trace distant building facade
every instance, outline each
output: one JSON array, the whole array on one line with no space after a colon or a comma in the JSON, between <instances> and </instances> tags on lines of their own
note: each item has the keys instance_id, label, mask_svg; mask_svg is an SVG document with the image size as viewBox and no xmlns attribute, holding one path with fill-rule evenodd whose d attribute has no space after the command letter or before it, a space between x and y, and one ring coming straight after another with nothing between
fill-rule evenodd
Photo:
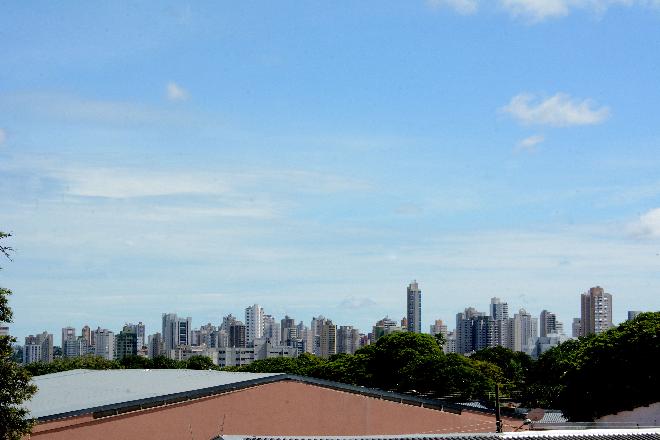
<instances>
[{"instance_id":1,"label":"distant building facade","mask_svg":"<svg viewBox=\"0 0 660 440\"><path fill-rule=\"evenodd\" d=\"M612 295L605 292L602 287L597 286L589 289L589 291L581 295L581 321L580 336L586 336L592 334L599 334L613 327L612 320Z\"/></svg>"},{"instance_id":2,"label":"distant building facade","mask_svg":"<svg viewBox=\"0 0 660 440\"><path fill-rule=\"evenodd\" d=\"M421 333L421 291L416 280L413 280L407 288L407 330L410 332Z\"/></svg>"}]
</instances>

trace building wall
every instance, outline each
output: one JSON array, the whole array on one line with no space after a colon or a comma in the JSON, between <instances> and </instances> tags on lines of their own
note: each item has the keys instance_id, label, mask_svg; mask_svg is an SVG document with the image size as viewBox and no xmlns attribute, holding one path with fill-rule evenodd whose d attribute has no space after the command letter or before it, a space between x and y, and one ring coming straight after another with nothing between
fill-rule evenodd
<instances>
[{"instance_id":1,"label":"building wall","mask_svg":"<svg viewBox=\"0 0 660 440\"><path fill-rule=\"evenodd\" d=\"M161 440L177 440L185 438L209 439L222 434L242 434L266 436L303 435L359 435L460 432L481 432L494 430L495 423L492 416L470 413L459 415L324 388L307 384L287 381L267 384L234 392L163 407L129 413L123 415L91 420L90 415L36 425L30 438L51 440L70 439L102 440L142 438L157 438Z\"/></svg>"},{"instance_id":2,"label":"building wall","mask_svg":"<svg viewBox=\"0 0 660 440\"><path fill-rule=\"evenodd\" d=\"M607 422L636 424L639 426L660 426L660 402L648 406L635 408L634 410L628 411L622 411L616 414L604 416L596 420L596 422Z\"/></svg>"}]
</instances>

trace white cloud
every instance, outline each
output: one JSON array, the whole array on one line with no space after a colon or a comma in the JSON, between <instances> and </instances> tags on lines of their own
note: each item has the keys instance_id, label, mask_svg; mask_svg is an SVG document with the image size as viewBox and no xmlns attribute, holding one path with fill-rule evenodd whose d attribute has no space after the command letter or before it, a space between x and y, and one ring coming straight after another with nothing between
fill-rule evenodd
<instances>
[{"instance_id":1,"label":"white cloud","mask_svg":"<svg viewBox=\"0 0 660 440\"><path fill-rule=\"evenodd\" d=\"M610 7L619 6L625 6L656 7L660 6L660 1L656 0L500 0L500 5L506 10L515 18L520 18L535 23L549 19L558 18L569 15L574 10L579 9L596 14L604 14Z\"/></svg>"},{"instance_id":2,"label":"white cloud","mask_svg":"<svg viewBox=\"0 0 660 440\"><path fill-rule=\"evenodd\" d=\"M7 137L6 132L4 129L0 128L0 145L1 145L6 141Z\"/></svg>"},{"instance_id":3,"label":"white cloud","mask_svg":"<svg viewBox=\"0 0 660 440\"><path fill-rule=\"evenodd\" d=\"M520 94L513 97L507 106L503 107L502 111L509 114L523 124L558 126L592 125L601 123L609 117L610 111L608 107L595 107L594 103L588 99L581 100L573 99L569 94L558 93L551 97L538 101L534 95L528 94Z\"/></svg>"},{"instance_id":4,"label":"white cloud","mask_svg":"<svg viewBox=\"0 0 660 440\"><path fill-rule=\"evenodd\" d=\"M529 152L533 152L537 151L536 146L545 141L545 137L542 135L533 135L519 141L515 149L516 152L522 152L524 151Z\"/></svg>"},{"instance_id":5,"label":"white cloud","mask_svg":"<svg viewBox=\"0 0 660 440\"><path fill-rule=\"evenodd\" d=\"M427 0L428 5L434 8L446 7L450 8L454 10L460 14L465 15L473 14L477 12L479 5L478 0Z\"/></svg>"},{"instance_id":6,"label":"white cloud","mask_svg":"<svg viewBox=\"0 0 660 440\"><path fill-rule=\"evenodd\" d=\"M186 101L189 97L189 93L182 87L176 83L172 81L167 84L166 89L167 98L171 101Z\"/></svg>"},{"instance_id":7,"label":"white cloud","mask_svg":"<svg viewBox=\"0 0 660 440\"><path fill-rule=\"evenodd\" d=\"M541 21L547 18L555 18L568 15L569 11L569 5L567 0L501 0L501 4L512 16L525 18L533 22Z\"/></svg>"},{"instance_id":8,"label":"white cloud","mask_svg":"<svg viewBox=\"0 0 660 440\"><path fill-rule=\"evenodd\" d=\"M660 208L655 208L640 216L639 220L629 225L629 232L638 237L651 238L660 238Z\"/></svg>"},{"instance_id":9,"label":"white cloud","mask_svg":"<svg viewBox=\"0 0 660 440\"><path fill-rule=\"evenodd\" d=\"M19 94L0 96L0 104L39 116L50 118L60 121L127 125L138 125L164 122L170 124L179 124L198 120L197 116L193 118L180 112L169 111L129 101L121 101L90 99L68 94L36 93Z\"/></svg>"},{"instance_id":10,"label":"white cloud","mask_svg":"<svg viewBox=\"0 0 660 440\"><path fill-rule=\"evenodd\" d=\"M166 172L155 172L143 170L135 171L120 169L91 168L87 169L70 169L58 175L63 179L66 186L66 192L71 195L92 197L125 198L187 194L221 194L228 191L227 185L216 177L208 175Z\"/></svg>"}]
</instances>

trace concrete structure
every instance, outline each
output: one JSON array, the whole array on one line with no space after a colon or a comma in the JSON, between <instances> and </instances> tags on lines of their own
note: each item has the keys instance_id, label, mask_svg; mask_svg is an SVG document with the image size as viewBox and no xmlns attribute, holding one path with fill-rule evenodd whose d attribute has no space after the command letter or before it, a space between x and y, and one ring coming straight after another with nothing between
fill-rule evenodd
<instances>
[{"instance_id":1,"label":"concrete structure","mask_svg":"<svg viewBox=\"0 0 660 440\"><path fill-rule=\"evenodd\" d=\"M163 354L163 349L164 351L163 345L162 336L159 332L152 335L149 335L148 340L148 345L147 356L152 359Z\"/></svg>"},{"instance_id":2,"label":"concrete structure","mask_svg":"<svg viewBox=\"0 0 660 440\"><path fill-rule=\"evenodd\" d=\"M520 309L518 313L514 314L513 323L513 346L512 350L519 351L529 354L530 356L534 353L536 342L538 335L538 323L537 318L535 318L524 309Z\"/></svg>"},{"instance_id":3,"label":"concrete structure","mask_svg":"<svg viewBox=\"0 0 660 440\"><path fill-rule=\"evenodd\" d=\"M337 327L333 324L331 320L325 320L321 328L319 347L320 349L319 353L320 357L327 358L337 353Z\"/></svg>"},{"instance_id":4,"label":"concrete structure","mask_svg":"<svg viewBox=\"0 0 660 440\"><path fill-rule=\"evenodd\" d=\"M77 347L76 338L76 331L74 327L63 327L62 330L61 346L62 352L62 356L66 358L70 358L75 357L79 355L79 351Z\"/></svg>"},{"instance_id":5,"label":"concrete structure","mask_svg":"<svg viewBox=\"0 0 660 440\"><path fill-rule=\"evenodd\" d=\"M581 330L582 326L580 318L573 318L572 325L572 337L575 338L579 337L581 334Z\"/></svg>"},{"instance_id":6,"label":"concrete structure","mask_svg":"<svg viewBox=\"0 0 660 440\"><path fill-rule=\"evenodd\" d=\"M500 298L492 297L490 304L490 315L493 320L505 320L509 318L508 303L500 301Z\"/></svg>"},{"instance_id":7,"label":"concrete structure","mask_svg":"<svg viewBox=\"0 0 660 440\"><path fill-rule=\"evenodd\" d=\"M126 323L124 327L129 329L136 334L137 340L137 345L138 349L139 349L147 345L147 342L145 332L145 325L141 322L137 323L139 324Z\"/></svg>"},{"instance_id":8,"label":"concrete structure","mask_svg":"<svg viewBox=\"0 0 660 440\"><path fill-rule=\"evenodd\" d=\"M164 353L166 356L170 356L172 351L179 345L191 345L192 319L189 317L183 319L172 313L168 314L163 313L162 316L162 332Z\"/></svg>"},{"instance_id":9,"label":"concrete structure","mask_svg":"<svg viewBox=\"0 0 660 440\"><path fill-rule=\"evenodd\" d=\"M581 321L580 336L586 336L590 334L599 334L607 330L613 326L612 321L612 295L605 292L602 287L598 286L589 289L589 291L581 295Z\"/></svg>"},{"instance_id":10,"label":"concrete structure","mask_svg":"<svg viewBox=\"0 0 660 440\"><path fill-rule=\"evenodd\" d=\"M35 377L38 392L26 405L38 422L30 438L52 440L154 438L161 440L178 439L211 439L221 435L246 434L257 436L314 435L378 435L423 432L427 433L492 431L494 427L493 415L465 412L455 406L403 395L308 378L278 374L262 374L185 370L76 370ZM519 425L521 421L505 419L505 426Z\"/></svg>"},{"instance_id":11,"label":"concrete structure","mask_svg":"<svg viewBox=\"0 0 660 440\"><path fill-rule=\"evenodd\" d=\"M53 344L53 335L44 331L43 333L35 335L30 335L25 338L23 357L23 361L25 364L39 361L44 362L52 362L54 353Z\"/></svg>"},{"instance_id":12,"label":"concrete structure","mask_svg":"<svg viewBox=\"0 0 660 440\"><path fill-rule=\"evenodd\" d=\"M456 314L456 328L455 332L456 338L456 353L467 354L489 346L493 346L494 322L490 317L472 307L467 307L464 312Z\"/></svg>"},{"instance_id":13,"label":"concrete structure","mask_svg":"<svg viewBox=\"0 0 660 440\"><path fill-rule=\"evenodd\" d=\"M360 335L359 330L354 328L351 326L340 326L337 330L337 353L354 354L357 349L360 348Z\"/></svg>"},{"instance_id":14,"label":"concrete structure","mask_svg":"<svg viewBox=\"0 0 660 440\"><path fill-rule=\"evenodd\" d=\"M88 346L93 346L94 344L92 340L92 333L91 328L87 325L86 325L82 328L81 332L81 336L85 341Z\"/></svg>"},{"instance_id":15,"label":"concrete structure","mask_svg":"<svg viewBox=\"0 0 660 440\"><path fill-rule=\"evenodd\" d=\"M644 312L640 311L628 311L627 314L627 320L629 321L633 320L639 315Z\"/></svg>"},{"instance_id":16,"label":"concrete structure","mask_svg":"<svg viewBox=\"0 0 660 440\"><path fill-rule=\"evenodd\" d=\"M246 340L247 346L251 346L255 339L261 338L263 336L264 328L264 310L257 304L253 304L255 305L245 308L245 316Z\"/></svg>"},{"instance_id":17,"label":"concrete structure","mask_svg":"<svg viewBox=\"0 0 660 440\"><path fill-rule=\"evenodd\" d=\"M540 315L539 321L540 323L540 337L546 337L550 334L554 334L559 333L557 323L557 319L555 314L547 310L543 310Z\"/></svg>"},{"instance_id":18,"label":"concrete structure","mask_svg":"<svg viewBox=\"0 0 660 440\"><path fill-rule=\"evenodd\" d=\"M94 354L105 358L109 360L114 360L115 352L115 347L114 332L106 329L100 329L100 327L94 331L96 344Z\"/></svg>"},{"instance_id":19,"label":"concrete structure","mask_svg":"<svg viewBox=\"0 0 660 440\"><path fill-rule=\"evenodd\" d=\"M246 326L240 321L235 321L229 325L228 339L228 343L227 347L247 347Z\"/></svg>"},{"instance_id":20,"label":"concrete structure","mask_svg":"<svg viewBox=\"0 0 660 440\"><path fill-rule=\"evenodd\" d=\"M127 324L115 338L115 359L120 360L128 356L132 356L137 355L138 349L138 336L135 330L134 326Z\"/></svg>"},{"instance_id":21,"label":"concrete structure","mask_svg":"<svg viewBox=\"0 0 660 440\"><path fill-rule=\"evenodd\" d=\"M403 327L397 325L395 321L386 316L382 319L376 322L372 329L372 333L373 337L371 342L373 343L377 341L380 337L391 333L396 332L406 331L407 329Z\"/></svg>"},{"instance_id":22,"label":"concrete structure","mask_svg":"<svg viewBox=\"0 0 660 440\"><path fill-rule=\"evenodd\" d=\"M407 330L410 332L421 333L421 291L416 280L413 280L407 288L407 313L406 317L407 321Z\"/></svg>"}]
</instances>

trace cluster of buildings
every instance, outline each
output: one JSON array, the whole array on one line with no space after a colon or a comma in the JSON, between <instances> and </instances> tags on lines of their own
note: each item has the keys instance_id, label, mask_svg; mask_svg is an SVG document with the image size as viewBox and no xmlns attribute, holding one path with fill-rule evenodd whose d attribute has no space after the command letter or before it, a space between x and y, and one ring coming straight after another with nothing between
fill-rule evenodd
<instances>
[{"instance_id":1,"label":"cluster of buildings","mask_svg":"<svg viewBox=\"0 0 660 440\"><path fill-rule=\"evenodd\" d=\"M73 327L62 328L61 348L53 347L53 335L46 332L26 337L23 349L23 362L52 361L55 355L70 358L93 354L112 360L135 354L152 358L162 356L177 360L185 360L196 355L208 356L218 366L237 366L272 357L295 357L302 353L309 353L325 358L338 353L352 354L358 349L389 333L406 331L421 334L421 291L417 282L413 280L406 289L406 316L398 322L387 317L376 322L370 333L365 334L350 325L339 326L323 316L313 317L309 326L288 316L278 320L257 304L246 307L243 322L231 314L224 316L218 326L209 323L193 329L191 317L180 317L174 313L163 313L161 331L147 336L143 322L136 324L127 323L118 334L108 329L83 327L79 335ZM568 339L562 324L551 311L543 310L538 318L522 309L510 316L508 303L492 297L488 314L469 307L457 314L455 330L450 332L441 319L430 326L430 334L443 334L445 352L468 355L482 348L500 346L526 353L534 357ZM573 320L571 337L577 337L600 333L612 327L612 296L597 285L581 296L581 316ZM641 312L629 312L630 320Z\"/></svg>"}]
</instances>

